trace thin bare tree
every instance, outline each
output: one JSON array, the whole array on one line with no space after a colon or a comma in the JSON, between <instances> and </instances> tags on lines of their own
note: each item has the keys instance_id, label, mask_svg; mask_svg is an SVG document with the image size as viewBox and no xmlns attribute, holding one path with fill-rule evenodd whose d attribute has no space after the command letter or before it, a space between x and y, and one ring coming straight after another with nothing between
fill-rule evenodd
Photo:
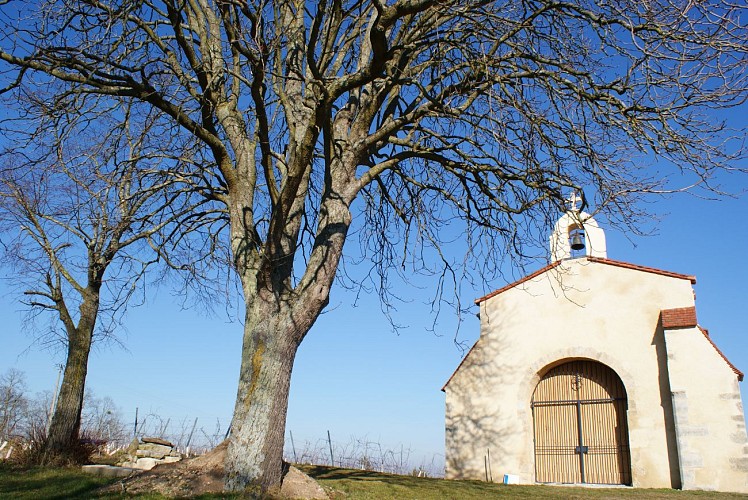
<instances>
[{"instance_id":1,"label":"thin bare tree","mask_svg":"<svg viewBox=\"0 0 748 500\"><path fill-rule=\"evenodd\" d=\"M9 369L0 376L0 445L17 434L22 423L28 404L28 400L25 394L26 390L25 377L24 373L16 369Z\"/></svg>"},{"instance_id":2,"label":"thin bare tree","mask_svg":"<svg viewBox=\"0 0 748 500\"><path fill-rule=\"evenodd\" d=\"M172 159L162 154L152 154L152 116L132 117L129 106L115 103L107 110L98 109L95 118L79 116L67 109L59 115L36 96L36 100L24 99L25 110L38 118L34 127L24 128L19 125L28 121L15 121L16 132L8 135L0 175L0 226L9 237L4 239L4 259L32 317L52 313L49 330L40 332L45 342L61 342L66 352L63 377L40 458L41 463L76 460L89 355L94 341L114 337L115 330L149 267L160 259L154 249L161 249L164 235L184 214L194 212L188 197L183 197L173 180L179 171ZM168 176L162 173L164 161L170 163Z\"/></svg>"},{"instance_id":3,"label":"thin bare tree","mask_svg":"<svg viewBox=\"0 0 748 500\"><path fill-rule=\"evenodd\" d=\"M202 187L224 205L229 219L228 237L246 305L241 369L226 468L227 489L270 488L281 482L283 442L289 385L296 350L327 303L347 238L359 236L359 247L372 262L376 284L386 291L390 272L436 272L436 300L454 278L454 263L439 249L457 239L467 248L466 263L481 272L494 268L504 255L524 252L572 189L581 191L610 217L633 221L638 195L706 183L714 169L732 168L729 135L708 111L741 103L746 97L746 8L728 0L599 1L499 0L161 0L48 0L40 5L9 8L0 21L0 57L7 91L54 82L74 109L77 99L114 96L144 103L171 117L171 135L197 138L208 161L203 168ZM663 178L668 165L680 178L669 185ZM647 167L657 160L663 171Z\"/></svg>"},{"instance_id":4,"label":"thin bare tree","mask_svg":"<svg viewBox=\"0 0 748 500\"><path fill-rule=\"evenodd\" d=\"M81 435L95 444L103 441L111 449L127 445L129 441L129 426L125 424L120 410L109 396L99 397L86 390L81 419Z\"/></svg>"}]
</instances>

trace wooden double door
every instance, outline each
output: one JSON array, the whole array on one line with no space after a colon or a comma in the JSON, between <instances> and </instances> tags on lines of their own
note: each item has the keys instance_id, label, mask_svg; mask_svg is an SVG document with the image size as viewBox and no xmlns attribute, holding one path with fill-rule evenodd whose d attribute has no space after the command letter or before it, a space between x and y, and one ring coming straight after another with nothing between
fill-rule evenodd
<instances>
[{"instance_id":1,"label":"wooden double door","mask_svg":"<svg viewBox=\"0 0 748 500\"><path fill-rule=\"evenodd\" d=\"M587 360L578 360L564 363L549 370L536 387L532 400L534 432L536 482L548 483L631 484L631 473L629 443L626 414L627 404L626 392L622 381L612 369L600 363Z\"/></svg>"}]
</instances>

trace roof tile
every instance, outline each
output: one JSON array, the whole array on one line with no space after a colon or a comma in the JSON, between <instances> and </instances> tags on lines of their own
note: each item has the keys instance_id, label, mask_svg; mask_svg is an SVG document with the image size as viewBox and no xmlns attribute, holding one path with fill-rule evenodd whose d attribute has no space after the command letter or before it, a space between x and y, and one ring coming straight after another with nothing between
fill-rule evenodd
<instances>
[{"instance_id":1,"label":"roof tile","mask_svg":"<svg viewBox=\"0 0 748 500\"><path fill-rule=\"evenodd\" d=\"M696 283L696 277L692 275L688 275L629 263L610 259L589 256L585 258L590 262L598 263L660 275L674 278L687 280L694 284ZM560 265L564 261L556 261L518 280L475 300L475 304L479 304L484 301L502 293L542 274Z\"/></svg>"},{"instance_id":2,"label":"roof tile","mask_svg":"<svg viewBox=\"0 0 748 500\"><path fill-rule=\"evenodd\" d=\"M744 378L743 372L738 369L735 365L733 365L720 349L719 349L711 338L707 330L700 326L698 326L699 329L704 336L709 342L716 351L724 360L738 377L738 381L742 382Z\"/></svg>"}]
</instances>

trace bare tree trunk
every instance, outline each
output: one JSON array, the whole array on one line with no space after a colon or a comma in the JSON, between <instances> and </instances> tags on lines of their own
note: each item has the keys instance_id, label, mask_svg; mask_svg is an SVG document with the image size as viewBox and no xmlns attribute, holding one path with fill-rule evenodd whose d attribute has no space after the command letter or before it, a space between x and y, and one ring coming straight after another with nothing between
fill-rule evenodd
<instances>
[{"instance_id":1,"label":"bare tree trunk","mask_svg":"<svg viewBox=\"0 0 748 500\"><path fill-rule=\"evenodd\" d=\"M262 493L281 483L283 469L282 457L289 389L294 359L302 335L311 325L308 319L299 321L293 315L291 304L258 296L258 300L248 303L244 334L239 384L226 465L226 489L232 491L246 490L250 493Z\"/></svg>"},{"instance_id":2,"label":"bare tree trunk","mask_svg":"<svg viewBox=\"0 0 748 500\"><path fill-rule=\"evenodd\" d=\"M293 253L282 245L275 246L278 253L275 257L245 251L247 231L239 224L233 226L235 238L233 248L237 268L242 280L246 310L239 382L226 463L225 488L230 491L242 491L260 496L280 486L283 475L283 449L289 390L293 365L298 347L328 302L330 290L336 272L351 219L350 211L341 197L329 197L325 203L314 248L308 261L305 273L293 289ZM283 235L297 235L293 223L288 223ZM233 221L242 221L237 215ZM295 236L286 240L294 242Z\"/></svg>"},{"instance_id":3,"label":"bare tree trunk","mask_svg":"<svg viewBox=\"0 0 748 500\"><path fill-rule=\"evenodd\" d=\"M76 453L78 443L88 361L92 339L91 331L83 331L77 328L75 333L69 337L68 354L62 382L46 440L43 447L42 464L76 461Z\"/></svg>"}]
</instances>

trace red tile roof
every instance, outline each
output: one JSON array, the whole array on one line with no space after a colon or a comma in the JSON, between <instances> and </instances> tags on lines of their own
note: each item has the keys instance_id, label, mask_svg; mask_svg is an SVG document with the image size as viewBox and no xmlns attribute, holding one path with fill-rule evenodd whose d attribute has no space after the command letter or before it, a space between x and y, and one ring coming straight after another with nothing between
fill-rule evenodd
<instances>
[{"instance_id":1,"label":"red tile roof","mask_svg":"<svg viewBox=\"0 0 748 500\"><path fill-rule=\"evenodd\" d=\"M716 351L724 360L738 377L738 381L743 381L744 377L743 372L739 370L736 366L731 363L728 359L716 345L710 336L707 330L700 326L698 326L699 329L712 346Z\"/></svg>"},{"instance_id":2,"label":"red tile roof","mask_svg":"<svg viewBox=\"0 0 748 500\"><path fill-rule=\"evenodd\" d=\"M698 327L701 332L716 351L724 360L737 376L739 381L743 381L744 374L732 364L716 345L709 335L708 331L697 324L696 307L686 307L682 308L678 308L662 310L660 318L663 329L689 328Z\"/></svg>"},{"instance_id":3,"label":"red tile roof","mask_svg":"<svg viewBox=\"0 0 748 500\"><path fill-rule=\"evenodd\" d=\"M560 265L562 261L556 261L556 262L549 264L527 276L518 280L484 296L479 298L474 301L476 305L486 300L502 293L505 291L510 289L536 277Z\"/></svg>"},{"instance_id":4,"label":"red tile roof","mask_svg":"<svg viewBox=\"0 0 748 500\"><path fill-rule=\"evenodd\" d=\"M715 350L722 358L737 376L739 381L742 382L744 378L744 373L741 371L733 364L729 360L724 354L716 345L709 335L708 330L700 326L696 325ZM479 338L463 358L460 363L440 390L444 393L446 388L457 373L461 368L467 359L476 347L480 340ZM695 316L695 307L693 308L682 308L685 309L694 309L694 318ZM676 310L668 310L672 311Z\"/></svg>"},{"instance_id":5,"label":"red tile roof","mask_svg":"<svg viewBox=\"0 0 748 500\"><path fill-rule=\"evenodd\" d=\"M605 264L660 275L674 278L687 280L694 284L696 283L696 277L691 275L687 275L629 263L603 258L588 256L586 259L590 262ZM479 304L484 301L517 286L542 274L560 265L564 261L558 261L549 264L529 275L475 300L475 304Z\"/></svg>"},{"instance_id":6,"label":"red tile roof","mask_svg":"<svg viewBox=\"0 0 748 500\"><path fill-rule=\"evenodd\" d=\"M667 329L682 328L687 328L697 326L696 308L692 306L690 307L661 310L661 321L663 328Z\"/></svg>"},{"instance_id":7,"label":"red tile roof","mask_svg":"<svg viewBox=\"0 0 748 500\"><path fill-rule=\"evenodd\" d=\"M661 311L661 320L664 328L677 328L697 326L704 336L737 376L739 381L743 381L745 375L738 368L733 365L711 339L707 330L697 325L695 307L687 307L665 310ZM610 259L589 256L585 258L591 262L604 264L680 279L688 280L693 284L697 283L695 276L672 272ZM542 274L560 265L562 261L556 261L518 280L475 300L475 304L479 304L484 301L517 286ZM471 348L441 389L443 392L478 344L480 338Z\"/></svg>"},{"instance_id":8,"label":"red tile roof","mask_svg":"<svg viewBox=\"0 0 748 500\"><path fill-rule=\"evenodd\" d=\"M603 258L595 257L587 257L588 261L602 263L619 267L641 271L675 278L689 280L692 284L696 284L696 277L692 275L687 275L650 267L637 265L635 264Z\"/></svg>"},{"instance_id":9,"label":"red tile roof","mask_svg":"<svg viewBox=\"0 0 748 500\"><path fill-rule=\"evenodd\" d=\"M444 393L447 386L451 381L456 374L460 369L477 345L480 339L478 339L463 358L458 366L447 381L440 390Z\"/></svg>"}]
</instances>

